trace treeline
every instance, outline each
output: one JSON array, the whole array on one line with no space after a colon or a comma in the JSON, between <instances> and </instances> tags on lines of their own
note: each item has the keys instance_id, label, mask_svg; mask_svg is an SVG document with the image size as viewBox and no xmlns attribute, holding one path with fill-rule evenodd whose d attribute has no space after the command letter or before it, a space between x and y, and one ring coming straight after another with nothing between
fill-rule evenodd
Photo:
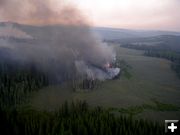
<instances>
[{"instance_id":1,"label":"treeline","mask_svg":"<svg viewBox=\"0 0 180 135\"><path fill-rule=\"evenodd\" d=\"M29 93L42 87L48 85L48 81L47 77L38 71L31 65L22 65L17 63L1 61L0 64L0 107L5 109L6 108L16 107L18 105L25 101Z\"/></svg>"},{"instance_id":2,"label":"treeline","mask_svg":"<svg viewBox=\"0 0 180 135\"><path fill-rule=\"evenodd\" d=\"M107 110L100 107L93 108L89 107L86 102L77 101L79 102L68 104L66 101L58 111L52 112L39 111L31 109L14 109L5 111L0 109L0 134L11 135L164 135L164 125L162 125L155 123L143 120L135 120L129 117L121 116L116 116L112 114Z\"/></svg>"},{"instance_id":3,"label":"treeline","mask_svg":"<svg viewBox=\"0 0 180 135\"><path fill-rule=\"evenodd\" d=\"M172 51L168 51L156 50L152 50L149 49L145 50L145 51L144 55L149 56L155 57L168 59L169 60L173 62L180 62L180 53L177 53Z\"/></svg>"},{"instance_id":4,"label":"treeline","mask_svg":"<svg viewBox=\"0 0 180 135\"><path fill-rule=\"evenodd\" d=\"M178 51L176 51L172 50L165 46L164 47L162 46L157 46L159 45L155 46L141 45L128 44L124 44L126 45L122 45L122 47L133 49L142 50L146 51L144 53L145 56L147 56L160 58L164 58L168 60L172 61L171 67L176 73L179 78L180 78L180 52Z\"/></svg>"},{"instance_id":5,"label":"treeline","mask_svg":"<svg viewBox=\"0 0 180 135\"><path fill-rule=\"evenodd\" d=\"M160 51L146 50L144 54L144 55L153 57L164 58L169 60L172 61L171 67L176 73L179 78L180 78L180 53L178 53L171 51Z\"/></svg>"}]
</instances>

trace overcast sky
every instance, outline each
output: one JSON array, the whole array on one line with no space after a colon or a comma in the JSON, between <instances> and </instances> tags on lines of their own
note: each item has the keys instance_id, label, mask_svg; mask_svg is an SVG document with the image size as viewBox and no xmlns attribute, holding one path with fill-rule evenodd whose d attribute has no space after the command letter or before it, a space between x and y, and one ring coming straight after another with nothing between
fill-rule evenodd
<instances>
[{"instance_id":1,"label":"overcast sky","mask_svg":"<svg viewBox=\"0 0 180 135\"><path fill-rule=\"evenodd\" d=\"M169 30L180 31L180 0L76 0L75 2L78 6L94 25L98 26L113 27L123 28L142 29L152 29Z\"/></svg>"}]
</instances>

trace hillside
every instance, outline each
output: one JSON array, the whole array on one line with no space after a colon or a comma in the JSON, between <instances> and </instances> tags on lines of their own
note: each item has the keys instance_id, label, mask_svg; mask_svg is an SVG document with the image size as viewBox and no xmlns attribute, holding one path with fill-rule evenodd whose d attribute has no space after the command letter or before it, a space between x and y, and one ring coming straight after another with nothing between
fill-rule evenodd
<instances>
[{"instance_id":1,"label":"hillside","mask_svg":"<svg viewBox=\"0 0 180 135\"><path fill-rule=\"evenodd\" d=\"M38 92L32 95L31 104L33 107L49 110L53 110L57 108L65 101L68 100L68 101L85 100L92 106L101 106L115 108L118 110L122 108L127 109L126 114L133 113L135 110L135 116L141 117L146 119L157 120L161 122L165 119L179 119L180 113L179 106L180 102L179 98L180 94L180 81L170 67L170 62L166 60L144 56L143 55L143 51L139 51L120 47L121 48L117 47L118 57L126 61L132 68L129 72L133 75L129 80L124 76L117 80L111 80L103 82L98 88L92 91L86 92L77 92L75 93L66 86L52 86L42 89ZM151 106L150 109L143 109L143 105ZM156 106L156 102L159 108L155 109L151 109Z\"/></svg>"},{"instance_id":2,"label":"hillside","mask_svg":"<svg viewBox=\"0 0 180 135\"><path fill-rule=\"evenodd\" d=\"M136 30L126 29L114 28L96 27L91 27L90 30L94 33L100 37L104 40L112 40L135 38L150 37L164 35L173 35L180 36L180 32L167 31L149 30ZM10 25L14 28L16 28L23 31L24 32L30 35L30 36L38 38L40 36L44 36L44 38L49 38L49 36L52 32L56 31L57 32L62 29L62 26L58 25L51 26L53 25L45 26L39 26L41 27L35 26L27 25L10 22L0 22L0 28L3 27L7 26L5 25ZM72 28L73 27L69 28L72 29ZM45 33L46 32L48 33Z\"/></svg>"},{"instance_id":3,"label":"hillside","mask_svg":"<svg viewBox=\"0 0 180 135\"><path fill-rule=\"evenodd\" d=\"M141 31L136 31L121 29L112 29L90 28L58 25L50 26L33 26L7 22L5 23L0 23L0 114L1 123L0 130L8 134L68 134L104 134L139 134L143 127L143 134L161 134L164 126L164 119L180 119L180 98L180 81L175 73L171 69L171 61L159 58L144 56L144 50L135 50L122 47L122 41L127 45L145 45L149 47L173 44L173 50L178 48L179 38L178 33L174 32L169 33L173 35L161 35L170 32ZM94 40L93 36L98 35L98 32L103 37L103 43L98 40ZM78 73L86 73L85 76ZM148 37L151 35L156 35L153 37ZM132 38L127 40L127 36ZM86 31L90 31L89 35ZM108 39L116 39L114 40L106 40Z\"/></svg>"},{"instance_id":4,"label":"hillside","mask_svg":"<svg viewBox=\"0 0 180 135\"><path fill-rule=\"evenodd\" d=\"M118 43L124 46L125 47L127 46L128 48L129 45L133 47L134 44L134 47L142 47L151 49L151 48L155 50L167 50L171 51L180 52L180 36L174 35L159 35L161 36L156 36L140 38L131 38L123 39L109 40L109 42Z\"/></svg>"},{"instance_id":5,"label":"hillside","mask_svg":"<svg viewBox=\"0 0 180 135\"><path fill-rule=\"evenodd\" d=\"M93 31L99 35L100 35L101 38L105 40L112 40L125 39L129 39L125 41L127 41L131 38L142 38L158 36L163 35L175 35L180 36L180 32L166 31L150 30L134 30L128 29L112 28L106 28L100 27L97 27L93 28Z\"/></svg>"}]
</instances>

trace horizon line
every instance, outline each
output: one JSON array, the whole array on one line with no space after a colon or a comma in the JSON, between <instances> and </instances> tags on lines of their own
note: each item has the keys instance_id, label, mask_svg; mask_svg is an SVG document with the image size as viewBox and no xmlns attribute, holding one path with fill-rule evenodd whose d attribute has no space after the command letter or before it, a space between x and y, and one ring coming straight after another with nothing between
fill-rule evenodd
<instances>
[{"instance_id":1,"label":"horizon line","mask_svg":"<svg viewBox=\"0 0 180 135\"><path fill-rule=\"evenodd\" d=\"M124 30L139 31L155 31L164 32L162 31L167 32L173 32L180 33L180 31L164 29L153 29L139 28L127 28L119 27L105 26L101 26L97 25L96 27L96 25L92 26L91 25L88 27L95 28L100 28L109 29L120 30ZM43 25L35 24L30 24L22 23L11 21L0 21L0 23L10 23L14 24L12 23L21 25L34 26L54 26L63 25L61 24L47 24Z\"/></svg>"}]
</instances>

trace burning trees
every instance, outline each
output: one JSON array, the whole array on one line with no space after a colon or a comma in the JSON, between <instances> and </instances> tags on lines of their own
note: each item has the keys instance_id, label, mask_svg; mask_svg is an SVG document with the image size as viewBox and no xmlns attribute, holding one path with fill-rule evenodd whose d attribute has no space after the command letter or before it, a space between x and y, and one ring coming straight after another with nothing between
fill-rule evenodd
<instances>
[{"instance_id":1,"label":"burning trees","mask_svg":"<svg viewBox=\"0 0 180 135\"><path fill-rule=\"evenodd\" d=\"M77 69L76 73L74 73L74 78L72 80L72 87L74 91L81 90L81 89L86 90L90 90L94 89L98 87L101 81L104 81L109 79L113 79L120 74L120 68L112 66L115 64L113 64L107 63L102 66L95 65L90 63L86 63L83 61L76 61L75 64L76 69Z\"/></svg>"}]
</instances>

